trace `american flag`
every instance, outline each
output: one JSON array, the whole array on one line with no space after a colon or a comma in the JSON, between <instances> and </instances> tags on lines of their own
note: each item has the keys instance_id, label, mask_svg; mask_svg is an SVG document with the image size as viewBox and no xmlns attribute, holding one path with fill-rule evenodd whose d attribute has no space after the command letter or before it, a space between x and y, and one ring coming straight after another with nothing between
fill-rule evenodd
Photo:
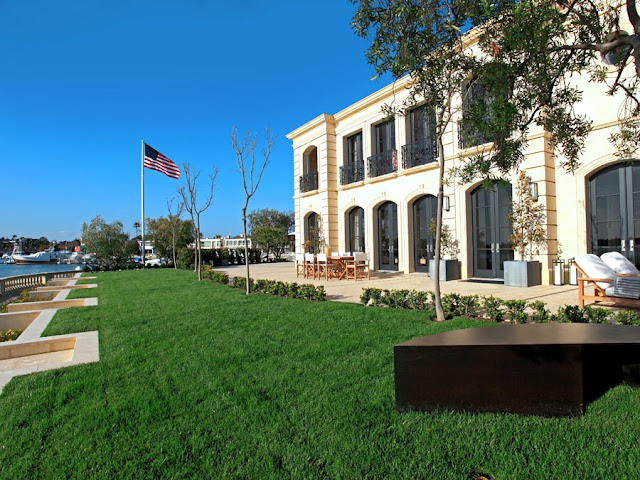
<instances>
[{"instance_id":1,"label":"american flag","mask_svg":"<svg viewBox=\"0 0 640 480\"><path fill-rule=\"evenodd\" d=\"M162 154L145 143L144 146L144 167L161 172L171 178L178 179L180 175L180 170L174 162Z\"/></svg>"}]
</instances>

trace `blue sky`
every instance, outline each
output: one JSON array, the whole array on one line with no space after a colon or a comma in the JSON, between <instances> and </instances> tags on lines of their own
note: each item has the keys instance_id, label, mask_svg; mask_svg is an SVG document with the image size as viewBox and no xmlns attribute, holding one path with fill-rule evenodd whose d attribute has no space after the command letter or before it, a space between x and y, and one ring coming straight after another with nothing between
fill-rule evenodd
<instances>
[{"instance_id":1,"label":"blue sky","mask_svg":"<svg viewBox=\"0 0 640 480\"><path fill-rule=\"evenodd\" d=\"M126 230L133 234L133 223L140 220L140 142L141 138L180 165L188 161L206 177L215 165L219 170L213 206L202 217L203 235L241 233L241 212L244 196L230 141L231 127L262 133L267 126L276 135L271 160L257 194L252 199L248 209L271 208L293 211L292 147L284 135L322 113L335 113L385 85L385 80L372 81L373 71L364 58L367 42L355 36L349 24L355 7L346 0L292 0L224 2L199 0L149 1L0 1L0 213L0 236L46 237L59 240L79 237L82 224L100 213L107 221L122 220ZM145 173L145 212L147 217L166 215L166 202L183 183L147 169Z\"/></svg>"}]
</instances>

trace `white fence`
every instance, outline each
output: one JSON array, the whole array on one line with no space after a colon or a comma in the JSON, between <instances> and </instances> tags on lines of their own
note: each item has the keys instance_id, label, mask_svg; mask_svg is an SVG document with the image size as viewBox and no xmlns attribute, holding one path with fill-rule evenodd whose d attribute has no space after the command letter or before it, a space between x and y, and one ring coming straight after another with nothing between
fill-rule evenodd
<instances>
[{"instance_id":1,"label":"white fence","mask_svg":"<svg viewBox=\"0 0 640 480\"><path fill-rule=\"evenodd\" d=\"M0 279L0 296L4 295L5 293L17 290L22 290L28 288L46 285L51 279L66 278L71 278L78 272L72 271L68 271L64 272L59 272L39 273L27 275L22 275Z\"/></svg>"}]
</instances>

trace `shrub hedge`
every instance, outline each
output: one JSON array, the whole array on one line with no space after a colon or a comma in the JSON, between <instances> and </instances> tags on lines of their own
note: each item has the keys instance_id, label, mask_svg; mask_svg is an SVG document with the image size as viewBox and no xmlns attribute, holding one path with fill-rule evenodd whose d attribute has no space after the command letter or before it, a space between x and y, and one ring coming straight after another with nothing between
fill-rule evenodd
<instances>
[{"instance_id":1,"label":"shrub hedge","mask_svg":"<svg viewBox=\"0 0 640 480\"><path fill-rule=\"evenodd\" d=\"M504 300L492 296L484 297L477 295L463 295L455 293L442 295L442 306L447 318L457 317L478 318L484 318L497 322L508 320L512 323L546 323L550 321L561 323L592 323L607 324L613 321L623 325L633 325L640 326L640 315L634 311L625 311L613 312L608 309L590 306L582 308L575 305L569 305L559 308L556 314L551 315L544 302L537 300L529 303L523 300ZM402 290L393 290L374 288L364 288L360 298L362 304L369 306L379 306L392 308L422 310L434 310L434 293L430 291Z\"/></svg>"},{"instance_id":2,"label":"shrub hedge","mask_svg":"<svg viewBox=\"0 0 640 480\"><path fill-rule=\"evenodd\" d=\"M277 296L318 301L324 301L326 298L326 292L323 286L317 286L310 284L284 283L286 282L271 280L256 280L249 278L250 291L261 293L269 294ZM246 289L246 277L235 276L232 281L232 287L242 289Z\"/></svg>"}]
</instances>

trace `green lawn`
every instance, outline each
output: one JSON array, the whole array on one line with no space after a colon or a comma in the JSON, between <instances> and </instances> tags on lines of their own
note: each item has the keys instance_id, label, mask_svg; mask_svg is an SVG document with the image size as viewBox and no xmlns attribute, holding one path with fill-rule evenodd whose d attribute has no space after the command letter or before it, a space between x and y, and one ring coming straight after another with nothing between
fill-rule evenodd
<instances>
[{"instance_id":1,"label":"green lawn","mask_svg":"<svg viewBox=\"0 0 640 480\"><path fill-rule=\"evenodd\" d=\"M153 270L100 273L97 289L73 291L75 297L99 295L99 306L59 311L46 331L47 336L99 329L101 358L98 363L15 378L5 388L0 398L0 477L15 478L342 478L469 479L478 471L497 479L619 479L640 477L640 398L638 390L618 386L589 407L584 418L554 419L486 414L398 414L394 409L392 345L418 336L488 323L459 319L442 324L433 324L424 312L378 309L332 302L315 303L257 295L245 296L239 291L205 282L197 283L191 271Z\"/></svg>"}]
</instances>

